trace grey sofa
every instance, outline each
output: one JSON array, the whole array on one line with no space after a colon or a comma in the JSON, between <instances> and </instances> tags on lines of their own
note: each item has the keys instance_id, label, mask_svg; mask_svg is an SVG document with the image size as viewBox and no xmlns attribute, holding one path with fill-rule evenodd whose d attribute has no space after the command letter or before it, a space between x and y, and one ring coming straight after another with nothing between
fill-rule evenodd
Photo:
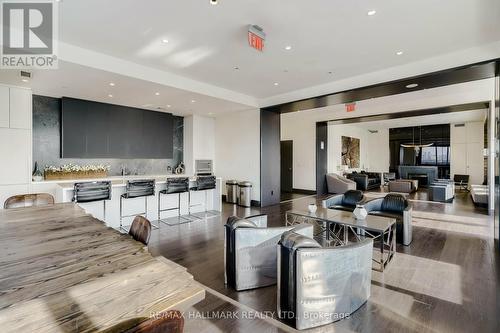
<instances>
[{"instance_id":1,"label":"grey sofa","mask_svg":"<svg viewBox=\"0 0 500 333\"><path fill-rule=\"evenodd\" d=\"M350 173L352 174L347 175L348 178L353 180L357 183L356 189L364 191L372 189L379 188L382 184L381 173L369 172L362 171L358 173L356 172Z\"/></svg>"},{"instance_id":2,"label":"grey sofa","mask_svg":"<svg viewBox=\"0 0 500 333\"><path fill-rule=\"evenodd\" d=\"M276 267L276 246L279 241L282 234L287 231L294 230L298 233L313 237L313 225L307 224L290 226L267 228L267 215L260 215L244 218L240 218L233 216L229 218L225 226L225 245L224 249L225 263L225 283L231 287L238 291L250 289L272 285L276 283L277 268Z\"/></svg>"},{"instance_id":3,"label":"grey sofa","mask_svg":"<svg viewBox=\"0 0 500 333\"><path fill-rule=\"evenodd\" d=\"M396 179L398 180L389 181L389 191L394 192L410 193L414 192L418 190L418 180L400 179Z\"/></svg>"},{"instance_id":4,"label":"grey sofa","mask_svg":"<svg viewBox=\"0 0 500 333\"><path fill-rule=\"evenodd\" d=\"M400 194L389 194L382 198L375 199L365 203L364 206L369 215L381 216L395 218L396 220L396 241L408 247L412 241L412 208L411 203Z\"/></svg>"},{"instance_id":5,"label":"grey sofa","mask_svg":"<svg viewBox=\"0 0 500 333\"><path fill-rule=\"evenodd\" d=\"M434 180L428 187L429 200L433 201L442 202L452 202L454 198L455 194L455 185L453 181L444 179Z\"/></svg>"},{"instance_id":6,"label":"grey sofa","mask_svg":"<svg viewBox=\"0 0 500 333\"><path fill-rule=\"evenodd\" d=\"M326 175L327 184L328 188L328 192L334 194L340 194L344 193L349 190L356 190L356 182L336 174L332 173Z\"/></svg>"},{"instance_id":7,"label":"grey sofa","mask_svg":"<svg viewBox=\"0 0 500 333\"><path fill-rule=\"evenodd\" d=\"M325 208L341 210L353 212L357 204L361 204L366 200L364 195L362 191L354 190L349 190L343 194L335 195L328 198L322 201L322 207Z\"/></svg>"},{"instance_id":8,"label":"grey sofa","mask_svg":"<svg viewBox=\"0 0 500 333\"><path fill-rule=\"evenodd\" d=\"M277 301L278 313L281 318L290 320L298 330L311 328L331 323L342 319L359 309L370 297L372 262L373 240L369 239L343 246L322 248L316 241L308 237L292 232L286 232L281 238L278 248L278 284Z\"/></svg>"},{"instance_id":9,"label":"grey sofa","mask_svg":"<svg viewBox=\"0 0 500 333\"><path fill-rule=\"evenodd\" d=\"M474 203L475 204L483 206L487 206L489 201L489 193L488 186L486 185L470 185L470 192L472 199Z\"/></svg>"}]
</instances>

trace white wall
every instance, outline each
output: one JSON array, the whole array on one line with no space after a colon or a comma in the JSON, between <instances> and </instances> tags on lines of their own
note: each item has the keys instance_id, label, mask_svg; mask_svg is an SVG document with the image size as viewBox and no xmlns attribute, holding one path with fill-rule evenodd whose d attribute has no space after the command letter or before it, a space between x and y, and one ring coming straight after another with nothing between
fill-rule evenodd
<instances>
[{"instance_id":1,"label":"white wall","mask_svg":"<svg viewBox=\"0 0 500 333\"><path fill-rule=\"evenodd\" d=\"M6 86L0 85L0 191L0 209L3 209L3 203L9 197L15 195L29 193L31 189L32 129L32 97L31 90L23 88Z\"/></svg>"},{"instance_id":2,"label":"white wall","mask_svg":"<svg viewBox=\"0 0 500 333\"><path fill-rule=\"evenodd\" d=\"M333 173L338 172L338 168L341 164L341 136L348 136L360 139L360 167L349 171L358 171L363 170L373 172L388 172L389 168L390 151L389 142L389 129L379 129L377 133L372 133L365 128L354 125L328 125L328 172Z\"/></svg>"},{"instance_id":3,"label":"white wall","mask_svg":"<svg viewBox=\"0 0 500 333\"><path fill-rule=\"evenodd\" d=\"M214 164L216 164L215 151L215 119L210 117L206 117L194 115L192 116L184 117L184 161L186 168L186 174L193 174L195 169L195 161L199 159L207 159L212 160Z\"/></svg>"},{"instance_id":4,"label":"white wall","mask_svg":"<svg viewBox=\"0 0 500 333\"><path fill-rule=\"evenodd\" d=\"M215 123L215 154L216 158L215 171L216 175L222 177L224 184L222 193L226 194L225 183L226 180L235 179L240 181L245 180L251 181L253 185L252 192L252 200L260 201L260 110L254 110L225 114L216 118Z\"/></svg>"},{"instance_id":5,"label":"white wall","mask_svg":"<svg viewBox=\"0 0 500 333\"><path fill-rule=\"evenodd\" d=\"M328 173L336 173L338 169L342 164L341 156L342 148L342 136L352 137L360 140L360 164L358 168L349 169L352 171L366 170L368 163L368 142L367 138L369 133L366 129L358 127L354 125L328 125Z\"/></svg>"},{"instance_id":6,"label":"white wall","mask_svg":"<svg viewBox=\"0 0 500 333\"><path fill-rule=\"evenodd\" d=\"M390 164L390 157L389 134L389 129L378 129L376 133L368 133L367 138L367 171L376 172L388 172Z\"/></svg>"},{"instance_id":7,"label":"white wall","mask_svg":"<svg viewBox=\"0 0 500 333\"><path fill-rule=\"evenodd\" d=\"M484 122L465 122L463 127L455 127L456 124L451 124L450 133L451 159L450 157L450 172L452 177L456 174L461 174L470 175L470 184L482 184L484 180L484 157L483 153L484 143Z\"/></svg>"},{"instance_id":8,"label":"white wall","mask_svg":"<svg viewBox=\"0 0 500 333\"><path fill-rule=\"evenodd\" d=\"M494 100L494 78L423 90L402 94L360 101L356 103L356 111L347 113L343 104L298 112L281 114L281 140L294 140L294 188L315 190L315 127L316 122L321 121L341 119L398 112L455 105L461 104ZM382 160L379 166L383 166Z\"/></svg>"}]
</instances>

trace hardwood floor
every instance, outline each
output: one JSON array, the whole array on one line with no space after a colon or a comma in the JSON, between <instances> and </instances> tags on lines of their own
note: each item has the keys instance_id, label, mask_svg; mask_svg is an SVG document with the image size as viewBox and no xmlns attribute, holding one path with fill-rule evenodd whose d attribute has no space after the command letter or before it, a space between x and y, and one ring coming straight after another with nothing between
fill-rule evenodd
<instances>
[{"instance_id":1,"label":"hardwood floor","mask_svg":"<svg viewBox=\"0 0 500 333\"><path fill-rule=\"evenodd\" d=\"M414 211L413 243L407 247L398 244L397 254L384 273L373 271L371 296L368 302L350 317L336 323L312 330L316 332L386 332L390 331L419 332L498 332L498 319L497 286L500 281L500 258L494 246L492 217L488 216L486 209L472 206L468 193L459 193L453 204L425 202L418 199L412 200ZM152 234L149 248L153 255L162 255L187 268L196 280L233 300L258 311L267 311L271 314L276 311L276 286L241 292L236 292L224 286L223 226L227 218L232 215L245 216L262 213L268 214L270 226L283 225L285 211L292 209L306 209L308 204L315 201L320 204L322 197L307 197L265 208L244 208L224 204L222 216L176 226L163 226ZM273 320L264 322L257 320L248 322L233 318L215 322L211 319L205 319L204 331L275 332L284 328L273 327ZM208 306L211 302L227 303L212 294L200 307ZM200 321L191 323L188 317L186 327L196 327ZM230 307L229 303L223 306Z\"/></svg>"}]
</instances>

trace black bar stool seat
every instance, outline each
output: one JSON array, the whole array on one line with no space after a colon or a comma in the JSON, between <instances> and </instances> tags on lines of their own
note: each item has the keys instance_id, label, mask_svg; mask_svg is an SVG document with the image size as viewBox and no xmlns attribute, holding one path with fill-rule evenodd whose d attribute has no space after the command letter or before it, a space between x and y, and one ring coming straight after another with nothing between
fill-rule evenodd
<instances>
[{"instance_id":1,"label":"black bar stool seat","mask_svg":"<svg viewBox=\"0 0 500 333\"><path fill-rule=\"evenodd\" d=\"M191 205L191 195L189 195L189 215L187 216L192 216L196 218L201 219L205 218L209 216L217 216L220 214L214 210L210 211L207 209L208 203L208 193L216 188L216 176L197 176L196 186L191 188L189 194L193 191L204 191L205 199L204 203L197 204ZM202 218L198 215L191 213L191 208L198 206L204 206L204 215Z\"/></svg>"},{"instance_id":2,"label":"black bar stool seat","mask_svg":"<svg viewBox=\"0 0 500 333\"><path fill-rule=\"evenodd\" d=\"M72 201L76 203L86 203L99 201L103 201L103 219L106 220L106 200L111 200L111 191L112 193L111 181L95 181L91 182L79 182L74 184L74 189Z\"/></svg>"},{"instance_id":3,"label":"black bar stool seat","mask_svg":"<svg viewBox=\"0 0 500 333\"><path fill-rule=\"evenodd\" d=\"M123 232L128 232L128 230L123 224L123 218L132 217L139 215L143 216L147 218L147 212L148 208L147 201L147 197L155 195L155 180L147 179L145 180L131 180L127 181L126 190L127 191L120 196L120 225L119 229L125 231ZM144 196L144 212L137 213L128 215L123 215L123 200L136 198L140 198ZM152 225L153 228L158 228L158 226Z\"/></svg>"},{"instance_id":4,"label":"black bar stool seat","mask_svg":"<svg viewBox=\"0 0 500 333\"><path fill-rule=\"evenodd\" d=\"M193 220L181 215L181 194L184 193L189 192L189 177L181 177L179 178L167 178L166 189L159 191L158 202L158 221L164 223L168 225L175 225L183 223L191 222ZM173 207L164 209L161 208L161 195L168 195L171 194L178 194L178 203L177 207ZM169 222L170 218L163 220L161 218L161 212L171 211L173 210L177 210L177 223L173 223Z\"/></svg>"}]
</instances>

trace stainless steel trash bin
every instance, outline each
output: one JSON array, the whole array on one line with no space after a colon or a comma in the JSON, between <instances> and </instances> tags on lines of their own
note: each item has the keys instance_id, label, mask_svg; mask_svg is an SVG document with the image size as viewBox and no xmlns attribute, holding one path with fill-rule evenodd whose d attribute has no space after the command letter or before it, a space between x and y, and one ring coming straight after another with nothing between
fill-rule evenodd
<instances>
[{"instance_id":1,"label":"stainless steel trash bin","mask_svg":"<svg viewBox=\"0 0 500 333\"><path fill-rule=\"evenodd\" d=\"M251 201L252 183L248 181L245 181L238 183L238 190L239 194L238 199L238 205L245 207L250 207L251 205Z\"/></svg>"},{"instance_id":2,"label":"stainless steel trash bin","mask_svg":"<svg viewBox=\"0 0 500 333\"><path fill-rule=\"evenodd\" d=\"M237 204L238 202L238 181L234 180L227 180L226 183L226 202L229 203Z\"/></svg>"}]
</instances>

